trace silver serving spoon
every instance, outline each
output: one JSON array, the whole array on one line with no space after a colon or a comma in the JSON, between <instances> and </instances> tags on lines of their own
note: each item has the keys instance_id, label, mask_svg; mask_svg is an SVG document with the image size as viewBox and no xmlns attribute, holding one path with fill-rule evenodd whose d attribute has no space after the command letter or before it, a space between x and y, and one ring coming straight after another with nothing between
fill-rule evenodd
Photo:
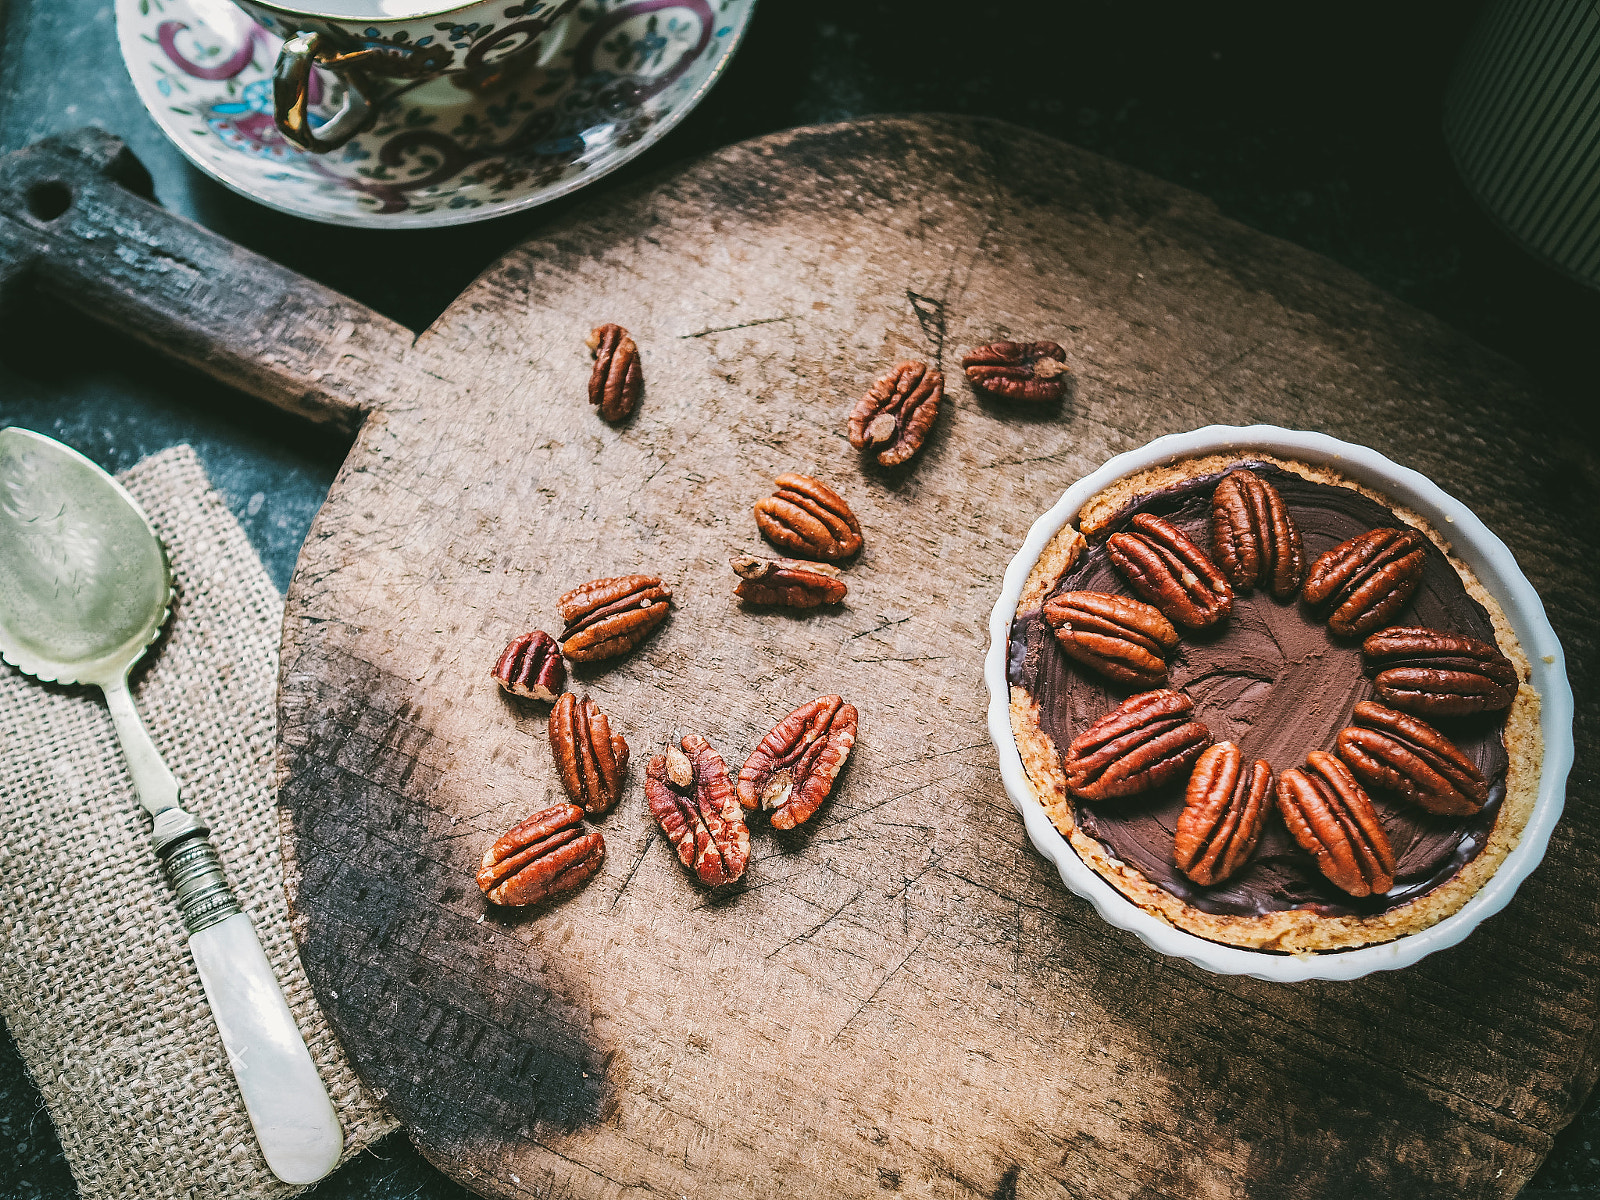
<instances>
[{"instance_id":1,"label":"silver serving spoon","mask_svg":"<svg viewBox=\"0 0 1600 1200\"><path fill-rule=\"evenodd\" d=\"M140 800L154 818L153 845L175 890L196 965L266 1162L287 1183L308 1184L327 1174L339 1161L343 1138L336 1115L250 921L230 892L206 826L179 806L179 788L138 715L127 684L130 671L158 635L169 614L173 583L164 547L139 506L113 478L81 454L43 435L13 427L0 430L0 658L45 682L95 685L103 691Z\"/></svg>"}]
</instances>

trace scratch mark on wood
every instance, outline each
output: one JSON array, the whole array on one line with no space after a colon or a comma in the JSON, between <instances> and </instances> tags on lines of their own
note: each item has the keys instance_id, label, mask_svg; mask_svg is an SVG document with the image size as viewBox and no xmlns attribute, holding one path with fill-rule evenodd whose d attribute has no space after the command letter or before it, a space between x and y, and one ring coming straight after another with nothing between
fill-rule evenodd
<instances>
[{"instance_id":1,"label":"scratch mark on wood","mask_svg":"<svg viewBox=\"0 0 1600 1200\"><path fill-rule=\"evenodd\" d=\"M643 846L614 897L609 910L614 911L620 901L622 894L626 890L646 855L657 838L656 832L652 831Z\"/></svg>"},{"instance_id":2,"label":"scratch mark on wood","mask_svg":"<svg viewBox=\"0 0 1600 1200\"><path fill-rule=\"evenodd\" d=\"M908 288L905 293L924 335L932 347L936 367L942 367L942 356L947 334L947 325L944 301L937 298L923 295Z\"/></svg>"},{"instance_id":3,"label":"scratch mark on wood","mask_svg":"<svg viewBox=\"0 0 1600 1200\"><path fill-rule=\"evenodd\" d=\"M690 334L679 335L680 340L698 338L717 333L749 328L774 323L792 321L795 317L791 314L777 317L759 319L748 322L721 327L711 327Z\"/></svg>"},{"instance_id":4,"label":"scratch mark on wood","mask_svg":"<svg viewBox=\"0 0 1600 1200\"><path fill-rule=\"evenodd\" d=\"M879 633L895 625L901 624L910 620L909 616L897 618L880 618L880 625L848 635L847 640L854 640L861 637Z\"/></svg>"},{"instance_id":5,"label":"scratch mark on wood","mask_svg":"<svg viewBox=\"0 0 1600 1200\"><path fill-rule=\"evenodd\" d=\"M911 949L884 977L829 1040L831 1046L899 972L933 934L930 929Z\"/></svg>"},{"instance_id":6,"label":"scratch mark on wood","mask_svg":"<svg viewBox=\"0 0 1600 1200\"><path fill-rule=\"evenodd\" d=\"M820 922L804 932L791 937L764 957L770 959L788 947L809 939L831 922L862 895L862 891L858 889L854 894L830 913Z\"/></svg>"}]
</instances>

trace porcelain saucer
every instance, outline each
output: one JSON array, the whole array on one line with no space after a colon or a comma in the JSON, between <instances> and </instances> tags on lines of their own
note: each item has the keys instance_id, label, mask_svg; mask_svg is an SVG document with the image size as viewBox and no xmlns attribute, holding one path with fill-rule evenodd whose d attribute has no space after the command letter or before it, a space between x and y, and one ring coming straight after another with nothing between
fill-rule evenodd
<instances>
[{"instance_id":1,"label":"porcelain saucer","mask_svg":"<svg viewBox=\"0 0 1600 1200\"><path fill-rule=\"evenodd\" d=\"M231 189L275 209L324 222L372 228L417 228L474 222L537 206L582 187L634 158L684 118L707 93L733 54L749 22L756 0L587 0L541 36L538 45L519 56L513 75L482 95L464 89L447 77L419 85L382 103L376 126L330 154L313 155L289 143L275 128L272 113L272 69L280 43L226 0L114 0L120 45L138 94L158 125L193 163ZM313 121L337 111L339 80L318 70L313 86ZM441 20L438 30L455 42L485 36L494 26L456 28Z\"/></svg>"}]
</instances>

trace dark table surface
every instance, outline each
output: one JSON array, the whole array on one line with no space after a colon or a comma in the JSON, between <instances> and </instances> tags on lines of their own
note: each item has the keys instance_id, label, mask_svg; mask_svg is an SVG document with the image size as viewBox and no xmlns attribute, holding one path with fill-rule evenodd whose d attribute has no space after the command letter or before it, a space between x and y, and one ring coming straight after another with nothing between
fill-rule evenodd
<instances>
[{"instance_id":1,"label":"dark table surface","mask_svg":"<svg viewBox=\"0 0 1600 1200\"><path fill-rule=\"evenodd\" d=\"M1529 260L1480 211L1458 181L1440 135L1440 100L1455 55L1480 6L1445 2L1318 6L1101 6L1042 1L1001 6L763 0L739 56L704 104L661 144L590 190L534 212L457 229L403 233L340 230L283 216L235 195L190 167L145 114L121 65L108 0L10 0L0 52L0 151L87 123L123 137L154 176L156 197L168 207L421 331L501 252L602 193L685 158L784 127L878 113L943 111L1002 118L1092 149L1203 193L1238 220L1326 254L1516 361L1535 377L1556 413L1583 429L1585 445L1573 447L1574 486L1595 492L1600 413L1592 363L1600 295ZM193 443L280 588L286 587L301 543L347 446L46 304L28 304L0 320L0 422L48 431L115 471L176 442ZM0 1200L76 1195L50 1122L9 1038L0 1039ZM432 1199L464 1195L395 1135L314 1189L311 1196ZM1523 1196L1600 1196L1600 1105L1591 1100ZM1004 11L962 20L958 7Z\"/></svg>"}]
</instances>

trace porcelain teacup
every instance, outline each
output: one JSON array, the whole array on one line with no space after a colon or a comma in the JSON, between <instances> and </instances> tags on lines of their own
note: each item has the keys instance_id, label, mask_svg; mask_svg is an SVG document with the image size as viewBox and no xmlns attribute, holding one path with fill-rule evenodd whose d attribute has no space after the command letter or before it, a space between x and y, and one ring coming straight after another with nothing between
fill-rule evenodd
<instances>
[{"instance_id":1,"label":"porcelain teacup","mask_svg":"<svg viewBox=\"0 0 1600 1200\"><path fill-rule=\"evenodd\" d=\"M438 0L299 0L309 6L265 0L234 0L252 19L285 40L274 70L275 121L284 136L310 152L332 151L371 125L381 101L396 91L443 75L460 75L467 86L492 86L519 52L531 47L554 22L575 6L578 0L478 0L463 4L440 4ZM319 123L310 115L312 67L334 71L346 85L341 106L333 117Z\"/></svg>"}]
</instances>

